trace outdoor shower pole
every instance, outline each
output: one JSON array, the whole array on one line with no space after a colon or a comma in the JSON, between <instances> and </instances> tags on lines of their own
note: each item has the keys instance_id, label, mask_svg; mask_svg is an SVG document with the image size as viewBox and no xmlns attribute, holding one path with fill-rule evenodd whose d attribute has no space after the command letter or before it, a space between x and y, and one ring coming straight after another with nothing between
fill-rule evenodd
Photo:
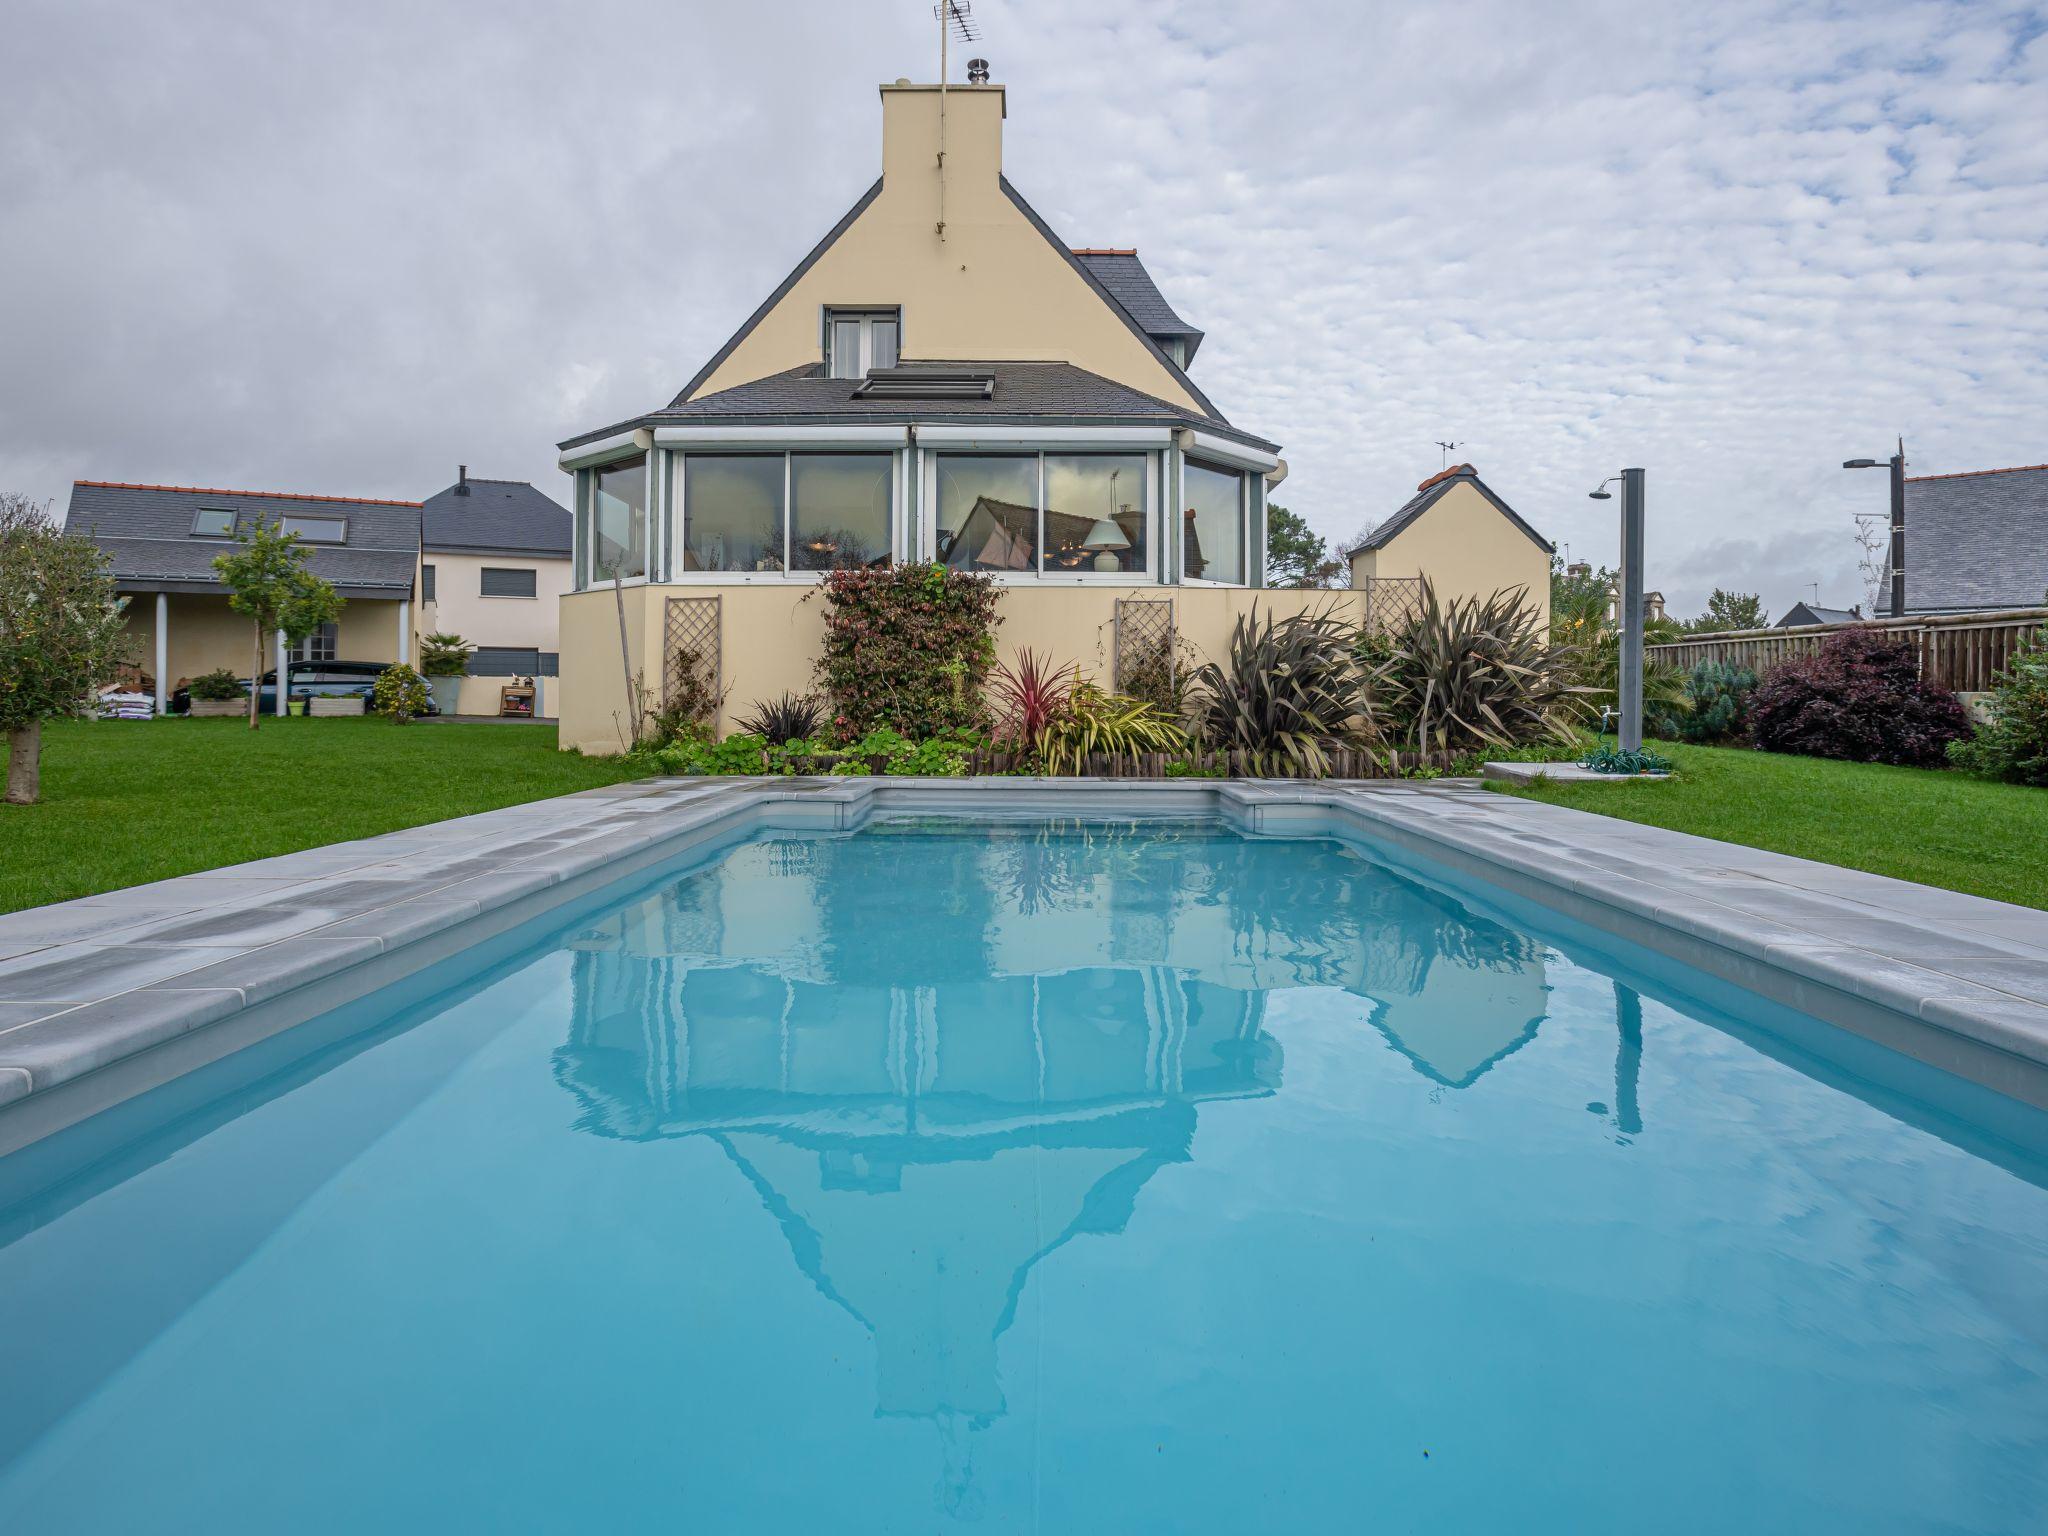
<instances>
[{"instance_id":1,"label":"outdoor shower pole","mask_svg":"<svg viewBox=\"0 0 2048 1536\"><path fill-rule=\"evenodd\" d=\"M1620 659L1619 665L1620 749L1625 752L1640 752L1643 744L1644 606L1644 469L1628 467L1622 474L1621 560L1622 568Z\"/></svg>"}]
</instances>

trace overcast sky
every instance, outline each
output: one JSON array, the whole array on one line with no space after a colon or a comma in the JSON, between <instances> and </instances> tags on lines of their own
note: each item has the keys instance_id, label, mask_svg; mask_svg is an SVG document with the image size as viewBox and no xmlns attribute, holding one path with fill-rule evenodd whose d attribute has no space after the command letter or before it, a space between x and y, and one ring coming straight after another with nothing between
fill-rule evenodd
<instances>
[{"instance_id":1,"label":"overcast sky","mask_svg":"<svg viewBox=\"0 0 2048 1536\"><path fill-rule=\"evenodd\" d=\"M1389 514L1439 462L1444 438L1526 517L1577 555L1611 561L1615 503L1585 500L1592 483L1626 464L1649 470L1651 579L1685 615L1717 584L1762 590L1773 613L1811 593L1843 605L1859 597L1851 513L1884 506L1883 476L1836 467L1905 437L1914 474L2048 461L2048 16L2016 6L1560 3L1222 5L1198 0L977 0L985 53L1009 91L1006 169L1069 244L1137 246L1173 304L1209 333L1193 373L1233 422L1283 442L1293 475L1279 496L1335 541ZM0 134L0 486L64 502L73 477L418 498L452 481L457 463L567 495L552 442L665 402L879 172L879 82L937 75L929 0L779 0L774 4L122 4L7 0L8 104Z\"/></svg>"}]
</instances>

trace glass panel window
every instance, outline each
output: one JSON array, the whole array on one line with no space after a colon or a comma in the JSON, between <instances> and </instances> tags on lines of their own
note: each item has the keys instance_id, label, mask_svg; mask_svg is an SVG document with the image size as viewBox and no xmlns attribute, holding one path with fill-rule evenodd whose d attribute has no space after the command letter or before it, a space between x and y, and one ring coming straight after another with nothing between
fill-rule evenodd
<instances>
[{"instance_id":1,"label":"glass panel window","mask_svg":"<svg viewBox=\"0 0 2048 1536\"><path fill-rule=\"evenodd\" d=\"M826 314L826 346L830 377L860 380L872 369L897 366L900 335L900 311L895 309L877 310L828 310Z\"/></svg>"},{"instance_id":2,"label":"glass panel window","mask_svg":"<svg viewBox=\"0 0 2048 1536\"><path fill-rule=\"evenodd\" d=\"M1047 574L1144 572L1147 562L1147 463L1143 454L1047 454L1044 459L1044 569Z\"/></svg>"},{"instance_id":3,"label":"glass panel window","mask_svg":"<svg viewBox=\"0 0 2048 1536\"><path fill-rule=\"evenodd\" d=\"M293 645L290 650L289 659L297 663L334 661L337 657L338 637L338 624L329 621Z\"/></svg>"},{"instance_id":4,"label":"glass panel window","mask_svg":"<svg viewBox=\"0 0 2048 1536\"><path fill-rule=\"evenodd\" d=\"M684 570L696 572L778 572L784 568L784 490L785 458L781 455L689 455L685 459Z\"/></svg>"},{"instance_id":5,"label":"glass panel window","mask_svg":"<svg viewBox=\"0 0 2048 1536\"><path fill-rule=\"evenodd\" d=\"M201 509L196 514L191 532L194 536L211 537L228 537L233 535L235 527L235 513L220 509Z\"/></svg>"},{"instance_id":6,"label":"glass panel window","mask_svg":"<svg viewBox=\"0 0 2048 1536\"><path fill-rule=\"evenodd\" d=\"M302 541L310 543L330 543L339 544L345 541L346 521L337 518L286 516L280 519L281 531L287 534L297 534Z\"/></svg>"},{"instance_id":7,"label":"glass panel window","mask_svg":"<svg viewBox=\"0 0 2048 1536\"><path fill-rule=\"evenodd\" d=\"M592 580L596 583L646 576L648 551L647 476L644 456L591 471L592 551Z\"/></svg>"},{"instance_id":8,"label":"glass panel window","mask_svg":"<svg viewBox=\"0 0 2048 1536\"><path fill-rule=\"evenodd\" d=\"M436 567L429 563L421 566L422 589L421 593L423 602L436 602Z\"/></svg>"},{"instance_id":9,"label":"glass panel window","mask_svg":"<svg viewBox=\"0 0 2048 1536\"><path fill-rule=\"evenodd\" d=\"M1183 497L1184 574L1189 579L1241 584L1245 581L1243 476L1190 461L1183 468Z\"/></svg>"},{"instance_id":10,"label":"glass panel window","mask_svg":"<svg viewBox=\"0 0 2048 1536\"><path fill-rule=\"evenodd\" d=\"M792 538L791 565L796 571L887 565L891 552L892 457L885 454L794 454L791 459Z\"/></svg>"},{"instance_id":11,"label":"glass panel window","mask_svg":"<svg viewBox=\"0 0 2048 1536\"><path fill-rule=\"evenodd\" d=\"M936 551L939 561L956 570L1037 572L1039 460L1034 456L941 455L937 461Z\"/></svg>"}]
</instances>

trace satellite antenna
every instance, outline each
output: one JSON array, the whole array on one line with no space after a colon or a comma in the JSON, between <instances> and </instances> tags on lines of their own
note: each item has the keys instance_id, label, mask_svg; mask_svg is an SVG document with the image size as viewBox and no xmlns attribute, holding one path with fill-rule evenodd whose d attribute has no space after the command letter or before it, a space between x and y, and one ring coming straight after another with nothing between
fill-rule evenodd
<instances>
[{"instance_id":1,"label":"satellite antenna","mask_svg":"<svg viewBox=\"0 0 2048 1536\"><path fill-rule=\"evenodd\" d=\"M1442 452L1442 460L1439 468L1448 468L1448 453L1462 445L1456 442L1437 440L1436 444Z\"/></svg>"},{"instance_id":2,"label":"satellite antenna","mask_svg":"<svg viewBox=\"0 0 2048 1536\"><path fill-rule=\"evenodd\" d=\"M946 238L945 199L946 113L949 65L949 43L956 35L962 42L979 42L979 28L973 16L971 0L939 0L933 7L933 14L939 25L940 53L937 168L939 177L937 235L942 243ZM985 62L976 60L985 78Z\"/></svg>"}]
</instances>

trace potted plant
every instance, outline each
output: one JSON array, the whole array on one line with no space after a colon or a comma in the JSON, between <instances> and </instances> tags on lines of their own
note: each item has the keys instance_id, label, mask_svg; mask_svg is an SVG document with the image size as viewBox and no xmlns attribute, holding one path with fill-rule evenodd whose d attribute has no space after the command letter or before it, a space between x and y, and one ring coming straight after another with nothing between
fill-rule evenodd
<instances>
[{"instance_id":1,"label":"potted plant","mask_svg":"<svg viewBox=\"0 0 2048 1536\"><path fill-rule=\"evenodd\" d=\"M241 702L247 695L245 684L226 667L192 678L187 690L190 701L189 714L194 717L236 716L243 712Z\"/></svg>"},{"instance_id":2,"label":"potted plant","mask_svg":"<svg viewBox=\"0 0 2048 1536\"><path fill-rule=\"evenodd\" d=\"M473 648L457 634L433 633L423 637L421 643L421 671L441 715L452 716L456 713L462 678L466 673Z\"/></svg>"}]
</instances>

